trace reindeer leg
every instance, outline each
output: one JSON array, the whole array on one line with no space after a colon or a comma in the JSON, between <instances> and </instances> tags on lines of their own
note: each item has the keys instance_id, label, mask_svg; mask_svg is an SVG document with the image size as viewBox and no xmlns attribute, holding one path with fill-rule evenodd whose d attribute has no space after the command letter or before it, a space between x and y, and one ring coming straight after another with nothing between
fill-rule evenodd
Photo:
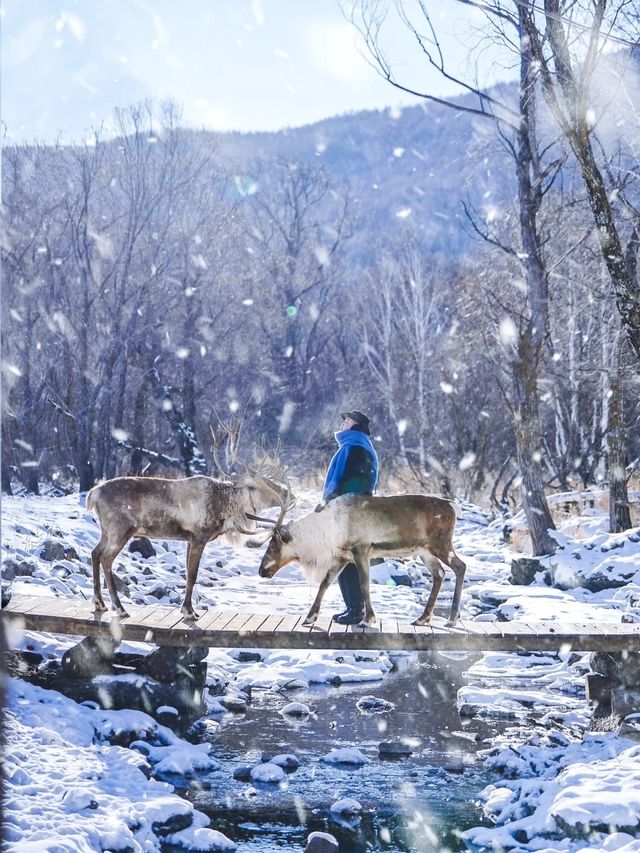
<instances>
[{"instance_id":1,"label":"reindeer leg","mask_svg":"<svg viewBox=\"0 0 640 853\"><path fill-rule=\"evenodd\" d=\"M303 623L303 627L312 627L318 616L322 600L328 588L343 569L345 563L341 563L331 567L326 574L320 584L314 601Z\"/></svg>"},{"instance_id":2,"label":"reindeer leg","mask_svg":"<svg viewBox=\"0 0 640 853\"><path fill-rule=\"evenodd\" d=\"M456 579L452 604L449 619L447 626L453 626L456 624L459 614L462 591L466 570L466 565L455 553L452 548L446 561L453 571Z\"/></svg>"},{"instance_id":3,"label":"reindeer leg","mask_svg":"<svg viewBox=\"0 0 640 853\"><path fill-rule=\"evenodd\" d=\"M107 607L103 599L100 586L100 565L101 557L107 541L103 534L101 539L92 551L91 555L93 574L93 587L94 591L93 598L94 611L106 611Z\"/></svg>"},{"instance_id":4,"label":"reindeer leg","mask_svg":"<svg viewBox=\"0 0 640 853\"><path fill-rule=\"evenodd\" d=\"M120 616L124 617L128 616L119 598L116 588L112 572L112 565L116 557L120 552L134 531L133 529L129 529L122 533L120 537L112 547L104 550L100 557L104 572L107 588L111 599L112 607Z\"/></svg>"},{"instance_id":5,"label":"reindeer leg","mask_svg":"<svg viewBox=\"0 0 640 853\"><path fill-rule=\"evenodd\" d=\"M188 541L187 555L186 589L184 599L180 610L186 619L195 620L198 618L192 606L192 592L197 578L197 574L201 557L208 540L208 538L203 539L195 537Z\"/></svg>"},{"instance_id":6,"label":"reindeer leg","mask_svg":"<svg viewBox=\"0 0 640 853\"><path fill-rule=\"evenodd\" d=\"M365 610L364 617L359 624L360 626L375 627L376 623L376 617L372 605L370 597L370 564L368 551L360 552L353 550L353 558L358 570L361 592Z\"/></svg>"},{"instance_id":7,"label":"reindeer leg","mask_svg":"<svg viewBox=\"0 0 640 853\"><path fill-rule=\"evenodd\" d=\"M422 615L414 621L414 625L421 626L428 625L443 581L445 572L439 560L427 551L420 553L420 557L426 567L431 573L433 579L432 588L430 595Z\"/></svg>"}]
</instances>

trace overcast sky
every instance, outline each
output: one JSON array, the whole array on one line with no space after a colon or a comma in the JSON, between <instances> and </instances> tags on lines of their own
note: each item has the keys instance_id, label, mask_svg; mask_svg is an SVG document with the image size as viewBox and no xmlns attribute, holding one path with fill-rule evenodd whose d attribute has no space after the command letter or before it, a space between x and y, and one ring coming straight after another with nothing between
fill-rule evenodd
<instances>
[{"instance_id":1,"label":"overcast sky","mask_svg":"<svg viewBox=\"0 0 640 853\"><path fill-rule=\"evenodd\" d=\"M172 98L183 105L186 124L214 129L269 130L305 124L348 111L416 103L416 98L405 96L380 79L363 58L356 31L342 14L337 0L62 0L2 0L2 118L6 140L52 139L60 135L67 141L81 139L93 128L107 122L114 106L126 106L143 98ZM454 70L464 73L469 69L470 46L477 42L476 30L482 14L454 0L426 0ZM391 14L383 42L400 75L414 85L429 87L436 94L451 94L457 90L420 61L404 27ZM480 66L483 82L491 83L497 68L501 78L513 76L495 64L496 55L481 53Z\"/></svg>"}]
</instances>

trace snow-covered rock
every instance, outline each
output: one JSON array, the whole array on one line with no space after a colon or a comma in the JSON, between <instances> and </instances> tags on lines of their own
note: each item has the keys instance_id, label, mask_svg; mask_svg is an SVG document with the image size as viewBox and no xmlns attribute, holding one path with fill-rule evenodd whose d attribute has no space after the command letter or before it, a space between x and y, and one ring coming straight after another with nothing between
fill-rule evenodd
<instances>
[{"instance_id":1,"label":"snow-covered rock","mask_svg":"<svg viewBox=\"0 0 640 853\"><path fill-rule=\"evenodd\" d=\"M287 777L281 766L271 762L266 762L255 766L251 771L250 777L253 782L270 783L279 783Z\"/></svg>"},{"instance_id":2,"label":"snow-covered rock","mask_svg":"<svg viewBox=\"0 0 640 853\"><path fill-rule=\"evenodd\" d=\"M361 765L368 763L368 759L359 749L352 747L335 748L321 758L323 762L335 764L340 764Z\"/></svg>"}]
</instances>

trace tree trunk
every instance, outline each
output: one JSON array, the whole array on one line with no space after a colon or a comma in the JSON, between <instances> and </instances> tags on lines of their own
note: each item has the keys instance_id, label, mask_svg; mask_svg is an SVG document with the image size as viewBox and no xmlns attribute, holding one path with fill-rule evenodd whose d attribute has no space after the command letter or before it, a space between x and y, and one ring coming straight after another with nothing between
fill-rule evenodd
<instances>
[{"instance_id":1,"label":"tree trunk","mask_svg":"<svg viewBox=\"0 0 640 853\"><path fill-rule=\"evenodd\" d=\"M555 553L556 544L548 531L555 528L546 499L539 460L542 448L538 400L537 377L532 355L530 334L524 332L519 343L519 359L513 363L514 421L518 463L522 479L522 500L532 542L532 554L536 556Z\"/></svg>"},{"instance_id":2,"label":"tree trunk","mask_svg":"<svg viewBox=\"0 0 640 853\"><path fill-rule=\"evenodd\" d=\"M546 499L540 464L543 449L538 397L538 369L542 344L548 329L548 285L537 220L542 198L540 179L532 181L532 175L539 179L539 165L536 147L536 111L535 84L536 76L532 61L531 49L524 25L524 9L519 5L521 52L520 81L520 103L521 121L517 136L516 174L518 185L519 219L523 260L531 318L519 335L517 356L512 363L512 372L514 395L514 424L518 462L522 479L522 501L531 537L533 556L554 553L556 544L548 531L555 528Z\"/></svg>"},{"instance_id":3,"label":"tree trunk","mask_svg":"<svg viewBox=\"0 0 640 853\"><path fill-rule=\"evenodd\" d=\"M607 430L607 461L609 484L609 528L611 533L622 532L632 527L626 477L627 453L627 433L624 412L624 390L621 366L622 358L622 337L616 345L616 356L614 364L614 374L611 382Z\"/></svg>"}]
</instances>

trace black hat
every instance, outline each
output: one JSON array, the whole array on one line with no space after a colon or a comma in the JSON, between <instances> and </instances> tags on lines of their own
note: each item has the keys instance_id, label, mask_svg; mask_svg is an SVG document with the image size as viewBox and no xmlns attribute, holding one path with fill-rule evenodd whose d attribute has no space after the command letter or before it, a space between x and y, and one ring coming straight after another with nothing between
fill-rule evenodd
<instances>
[{"instance_id":1,"label":"black hat","mask_svg":"<svg viewBox=\"0 0 640 853\"><path fill-rule=\"evenodd\" d=\"M353 411L344 412L340 413L342 418L348 418L354 421L358 425L362 427L367 430L369 429L369 419L367 415L358 410L351 410Z\"/></svg>"}]
</instances>

